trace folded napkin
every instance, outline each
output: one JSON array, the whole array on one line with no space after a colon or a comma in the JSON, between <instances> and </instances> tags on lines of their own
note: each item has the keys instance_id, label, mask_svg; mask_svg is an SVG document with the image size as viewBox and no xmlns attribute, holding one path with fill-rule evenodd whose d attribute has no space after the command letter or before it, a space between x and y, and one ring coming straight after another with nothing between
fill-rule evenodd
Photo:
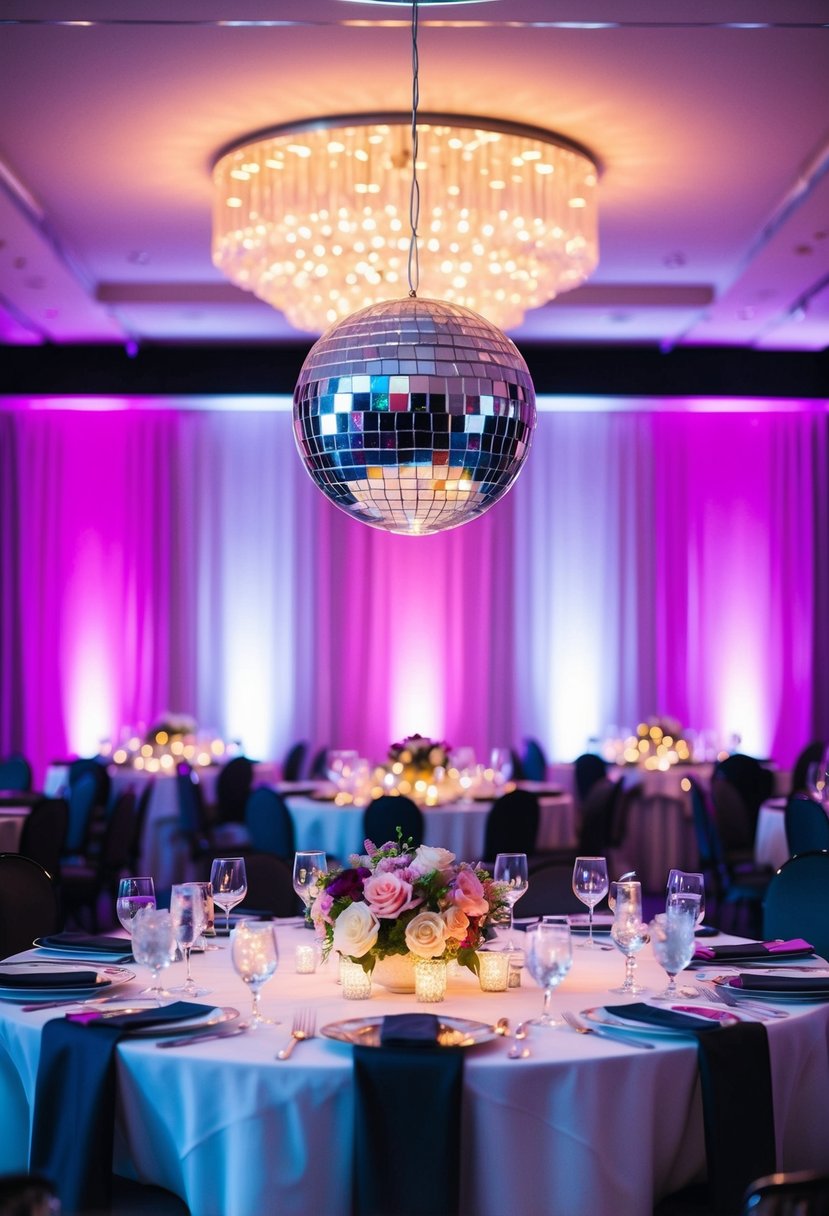
<instances>
[{"instance_id":1,"label":"folded napkin","mask_svg":"<svg viewBox=\"0 0 829 1216\"><path fill-rule=\"evenodd\" d=\"M785 955L795 957L814 955L814 946L803 939L792 939L787 941L752 942L716 946L697 944L694 951L693 961L735 961L767 958L776 955Z\"/></svg>"},{"instance_id":2,"label":"folded napkin","mask_svg":"<svg viewBox=\"0 0 829 1216\"><path fill-rule=\"evenodd\" d=\"M749 1183L758 1177L776 1172L776 1159L771 1072L766 1027L762 1023L745 1021L730 1027L715 1023L702 1025L695 1017L639 1003L608 1006L607 1011L621 1019L682 1030L696 1038L703 1110L709 1197L714 1212L732 1212L740 1210L742 1197Z\"/></svg>"},{"instance_id":3,"label":"folded napkin","mask_svg":"<svg viewBox=\"0 0 829 1216\"><path fill-rule=\"evenodd\" d=\"M461 1099L463 1078L463 1050L437 1047L438 1019L434 1015L404 1014L384 1017L380 1048L354 1046L355 1107L352 1216L451 1216L459 1211L460 1185ZM412 1162L428 1162L428 1167L412 1175Z\"/></svg>"},{"instance_id":4,"label":"folded napkin","mask_svg":"<svg viewBox=\"0 0 829 1216\"><path fill-rule=\"evenodd\" d=\"M86 935L82 933L70 932L64 932L38 939L40 946L54 950L65 950L69 953L73 950L90 951L108 955L131 956L131 940L114 936L94 935Z\"/></svg>"},{"instance_id":5,"label":"folded napkin","mask_svg":"<svg viewBox=\"0 0 829 1216\"><path fill-rule=\"evenodd\" d=\"M62 988L109 987L110 981L102 977L94 970L80 970L58 971L54 970L13 972L0 970L0 985L5 988L18 988L22 989L41 988L49 989Z\"/></svg>"},{"instance_id":6,"label":"folded napkin","mask_svg":"<svg viewBox=\"0 0 829 1216\"><path fill-rule=\"evenodd\" d=\"M180 1002L131 1014L80 1021L65 1017L55 1017L44 1025L36 1085L30 1160L30 1171L44 1175L56 1188L63 1212L68 1216L75 1213L107 1211L110 1200L116 1093L115 1049L119 1040L133 1030L193 1018L213 1007L187 1002Z\"/></svg>"},{"instance_id":7,"label":"folded napkin","mask_svg":"<svg viewBox=\"0 0 829 1216\"><path fill-rule=\"evenodd\" d=\"M738 976L730 979L728 987L738 987L746 991L759 990L766 992L777 991L782 992L826 994L829 990L829 976L824 975L808 976L787 976L760 975L749 973L742 973Z\"/></svg>"}]
</instances>

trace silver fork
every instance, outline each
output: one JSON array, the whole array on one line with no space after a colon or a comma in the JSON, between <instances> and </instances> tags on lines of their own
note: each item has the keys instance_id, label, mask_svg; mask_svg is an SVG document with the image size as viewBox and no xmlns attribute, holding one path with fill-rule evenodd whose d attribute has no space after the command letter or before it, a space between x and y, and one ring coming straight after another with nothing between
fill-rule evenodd
<instances>
[{"instance_id":1,"label":"silver fork","mask_svg":"<svg viewBox=\"0 0 829 1216\"><path fill-rule=\"evenodd\" d=\"M309 1009L299 1010L295 1015L291 1031L291 1040L277 1053L276 1060L287 1060L298 1042L312 1038L315 1036L316 1016L313 1010Z\"/></svg>"},{"instance_id":2,"label":"silver fork","mask_svg":"<svg viewBox=\"0 0 829 1216\"><path fill-rule=\"evenodd\" d=\"M730 1008L741 1009L762 1019L783 1019L789 1016L788 1012L770 1007L751 1000L744 1000L736 997L732 994L708 984L699 982L697 986L704 997L709 1000L723 1004Z\"/></svg>"},{"instance_id":3,"label":"silver fork","mask_svg":"<svg viewBox=\"0 0 829 1216\"><path fill-rule=\"evenodd\" d=\"M622 1042L629 1046L650 1050L654 1049L654 1044L629 1035L623 1030L603 1030L595 1026L588 1026L582 1023L572 1011L562 1011L562 1018L571 1028L581 1034L592 1034L612 1040Z\"/></svg>"}]
</instances>

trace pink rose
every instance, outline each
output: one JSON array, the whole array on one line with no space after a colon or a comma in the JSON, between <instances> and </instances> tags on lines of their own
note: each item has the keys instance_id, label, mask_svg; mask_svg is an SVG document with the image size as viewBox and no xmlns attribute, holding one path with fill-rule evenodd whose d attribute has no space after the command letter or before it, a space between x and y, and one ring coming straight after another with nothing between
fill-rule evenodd
<instances>
[{"instance_id":1,"label":"pink rose","mask_svg":"<svg viewBox=\"0 0 829 1216\"><path fill-rule=\"evenodd\" d=\"M413 898L411 884L406 882L395 872L376 873L366 880L363 887L364 898L371 909L379 918L394 919L402 912L422 902L420 898Z\"/></svg>"},{"instance_id":2,"label":"pink rose","mask_svg":"<svg viewBox=\"0 0 829 1216\"><path fill-rule=\"evenodd\" d=\"M469 924L469 917L457 905L453 904L442 912L442 918L444 922L447 937L453 940L464 941Z\"/></svg>"},{"instance_id":3,"label":"pink rose","mask_svg":"<svg viewBox=\"0 0 829 1216\"><path fill-rule=\"evenodd\" d=\"M449 896L452 903L469 916L482 916L489 910L489 906L484 896L483 886L472 870L461 870L456 878Z\"/></svg>"}]
</instances>

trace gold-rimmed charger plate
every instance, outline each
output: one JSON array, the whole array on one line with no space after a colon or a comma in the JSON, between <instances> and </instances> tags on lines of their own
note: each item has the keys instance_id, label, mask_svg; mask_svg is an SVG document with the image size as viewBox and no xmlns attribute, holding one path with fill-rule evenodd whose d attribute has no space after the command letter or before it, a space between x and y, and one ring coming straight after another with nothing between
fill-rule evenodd
<instances>
[{"instance_id":1,"label":"gold-rimmed charger plate","mask_svg":"<svg viewBox=\"0 0 829 1216\"><path fill-rule=\"evenodd\" d=\"M492 1024L460 1018L438 1016L438 1035L435 1045L442 1047L473 1047L500 1037ZM381 1047L383 1016L348 1019L323 1026L320 1033L331 1039L360 1046Z\"/></svg>"},{"instance_id":2,"label":"gold-rimmed charger plate","mask_svg":"<svg viewBox=\"0 0 829 1216\"><path fill-rule=\"evenodd\" d=\"M6 961L0 962L0 998L7 1001L14 1000L28 1001L91 996L110 992L112 988L126 983L135 978L135 972L121 966L99 962L76 962L40 959L27 959L13 962ZM70 972L78 972L79 976L95 973L94 981L79 980L77 984L69 983L50 985L47 980L50 971L60 976ZM4 977L24 977L29 974L38 979L30 987L21 982L10 984L4 983Z\"/></svg>"}]
</instances>

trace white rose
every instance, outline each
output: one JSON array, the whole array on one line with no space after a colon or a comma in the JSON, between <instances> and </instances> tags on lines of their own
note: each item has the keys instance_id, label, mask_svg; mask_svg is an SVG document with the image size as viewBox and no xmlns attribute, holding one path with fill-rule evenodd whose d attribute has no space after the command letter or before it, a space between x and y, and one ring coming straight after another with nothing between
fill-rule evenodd
<instances>
[{"instance_id":1,"label":"white rose","mask_svg":"<svg viewBox=\"0 0 829 1216\"><path fill-rule=\"evenodd\" d=\"M423 912L414 917L407 926L405 936L407 946L412 953L422 958L433 958L441 956L444 952L446 937L446 926L440 914L433 912Z\"/></svg>"},{"instance_id":2,"label":"white rose","mask_svg":"<svg viewBox=\"0 0 829 1216\"><path fill-rule=\"evenodd\" d=\"M409 868L412 873L419 875L435 872L443 872L450 869L455 859L455 855L444 848L421 845L416 851Z\"/></svg>"},{"instance_id":3,"label":"white rose","mask_svg":"<svg viewBox=\"0 0 829 1216\"><path fill-rule=\"evenodd\" d=\"M356 902L351 904L340 913L335 922L333 936L333 948L343 955L353 958L363 957L373 948L377 941L379 929L379 920L364 902Z\"/></svg>"}]
</instances>

